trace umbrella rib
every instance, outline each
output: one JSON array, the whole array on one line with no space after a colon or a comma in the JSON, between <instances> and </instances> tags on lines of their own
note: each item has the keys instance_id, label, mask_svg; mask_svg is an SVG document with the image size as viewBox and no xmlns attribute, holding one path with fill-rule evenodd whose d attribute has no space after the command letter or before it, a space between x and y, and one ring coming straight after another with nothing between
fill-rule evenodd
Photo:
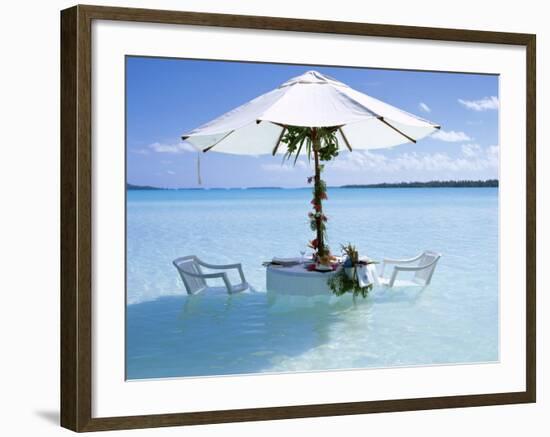
<instances>
[{"instance_id":1,"label":"umbrella rib","mask_svg":"<svg viewBox=\"0 0 550 437\"><path fill-rule=\"evenodd\" d=\"M229 132L216 142L210 146L204 149L203 152L204 153L205 153L217 145L235 131L236 130L232 130Z\"/></svg>"},{"instance_id":2,"label":"umbrella rib","mask_svg":"<svg viewBox=\"0 0 550 437\"><path fill-rule=\"evenodd\" d=\"M406 138L410 141L414 143L418 142L413 138L409 136L391 124L384 119L384 117L380 117L382 116L376 118L380 119L379 120Z\"/></svg>"},{"instance_id":3,"label":"umbrella rib","mask_svg":"<svg viewBox=\"0 0 550 437\"><path fill-rule=\"evenodd\" d=\"M338 128L338 129L343 138L346 145L350 152L352 151L352 148L348 140L341 127Z\"/></svg>"},{"instance_id":4,"label":"umbrella rib","mask_svg":"<svg viewBox=\"0 0 550 437\"><path fill-rule=\"evenodd\" d=\"M285 128L284 126L279 136L275 146L272 152L272 156L275 156L279 147L281 141L283 137L286 130L286 126Z\"/></svg>"}]
</instances>

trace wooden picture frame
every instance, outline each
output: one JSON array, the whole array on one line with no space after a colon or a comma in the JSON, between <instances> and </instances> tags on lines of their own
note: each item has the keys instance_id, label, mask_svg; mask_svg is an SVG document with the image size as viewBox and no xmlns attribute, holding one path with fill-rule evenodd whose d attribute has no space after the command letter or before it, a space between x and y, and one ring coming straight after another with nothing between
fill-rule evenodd
<instances>
[{"instance_id":1,"label":"wooden picture frame","mask_svg":"<svg viewBox=\"0 0 550 437\"><path fill-rule=\"evenodd\" d=\"M61 12L61 425L77 432L168 426L358 414L535 402L536 396L536 252L535 240L536 212L536 159L535 155L536 133L536 80L535 75L536 35L526 34L326 21L250 16L88 6L75 6ZM92 148L92 93L91 89L92 53L91 27L93 20L106 20L290 31L446 41L513 45L526 47L526 100L527 104L526 123L527 166L526 173L526 310L526 390L521 392L341 403L182 413L99 418L92 417L92 301Z\"/></svg>"}]
</instances>

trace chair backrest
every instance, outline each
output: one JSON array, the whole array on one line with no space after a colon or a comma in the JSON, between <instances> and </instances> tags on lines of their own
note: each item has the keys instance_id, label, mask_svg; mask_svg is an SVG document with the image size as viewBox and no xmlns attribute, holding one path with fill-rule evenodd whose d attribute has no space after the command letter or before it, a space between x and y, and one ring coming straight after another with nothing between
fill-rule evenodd
<instances>
[{"instance_id":1,"label":"chair backrest","mask_svg":"<svg viewBox=\"0 0 550 437\"><path fill-rule=\"evenodd\" d=\"M414 276L416 280L418 280L427 285L430 283L438 261L442 254L430 251L425 251L420 258L418 262L418 266L429 265L429 266L423 269L416 271Z\"/></svg>"},{"instance_id":2,"label":"chair backrest","mask_svg":"<svg viewBox=\"0 0 550 437\"><path fill-rule=\"evenodd\" d=\"M177 269L188 293L189 294L195 294L203 290L207 285L205 279L187 274L187 273L191 273L195 275L203 275L202 271L197 261L197 257L193 256L187 256L176 259L172 262Z\"/></svg>"}]
</instances>

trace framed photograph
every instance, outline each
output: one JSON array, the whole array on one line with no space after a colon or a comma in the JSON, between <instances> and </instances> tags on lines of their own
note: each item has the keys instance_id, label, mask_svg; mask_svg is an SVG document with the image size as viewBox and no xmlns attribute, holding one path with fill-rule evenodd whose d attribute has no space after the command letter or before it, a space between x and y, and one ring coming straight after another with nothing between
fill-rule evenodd
<instances>
[{"instance_id":1,"label":"framed photograph","mask_svg":"<svg viewBox=\"0 0 550 437\"><path fill-rule=\"evenodd\" d=\"M74 431L89 431L536 402L535 325L536 274L535 269L535 35L480 31L88 6L76 6L61 13L61 425Z\"/></svg>"}]
</instances>

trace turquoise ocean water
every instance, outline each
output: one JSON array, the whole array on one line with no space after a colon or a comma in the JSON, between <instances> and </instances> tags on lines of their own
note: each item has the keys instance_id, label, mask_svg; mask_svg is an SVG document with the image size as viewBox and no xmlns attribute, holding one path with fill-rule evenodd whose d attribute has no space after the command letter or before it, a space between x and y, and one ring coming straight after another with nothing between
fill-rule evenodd
<instances>
[{"instance_id":1,"label":"turquoise ocean water","mask_svg":"<svg viewBox=\"0 0 550 437\"><path fill-rule=\"evenodd\" d=\"M274 301L265 291L265 270L260 263L275 256L298 256L312 236L307 222L311 189L281 189L146 191L127 191L127 269L126 366L128 379L343 369L489 362L499 360L498 243L498 188L347 189L329 188L325 209L328 218L329 244L338 255L340 243L353 242L363 254L375 259L410 257L428 248L443 254L430 286L425 289L374 289L366 300L325 296L319 299L279 297ZM242 263L248 281L256 292L230 296L216 293L188 297L172 262L176 257L194 254L211 263Z\"/></svg>"}]
</instances>

